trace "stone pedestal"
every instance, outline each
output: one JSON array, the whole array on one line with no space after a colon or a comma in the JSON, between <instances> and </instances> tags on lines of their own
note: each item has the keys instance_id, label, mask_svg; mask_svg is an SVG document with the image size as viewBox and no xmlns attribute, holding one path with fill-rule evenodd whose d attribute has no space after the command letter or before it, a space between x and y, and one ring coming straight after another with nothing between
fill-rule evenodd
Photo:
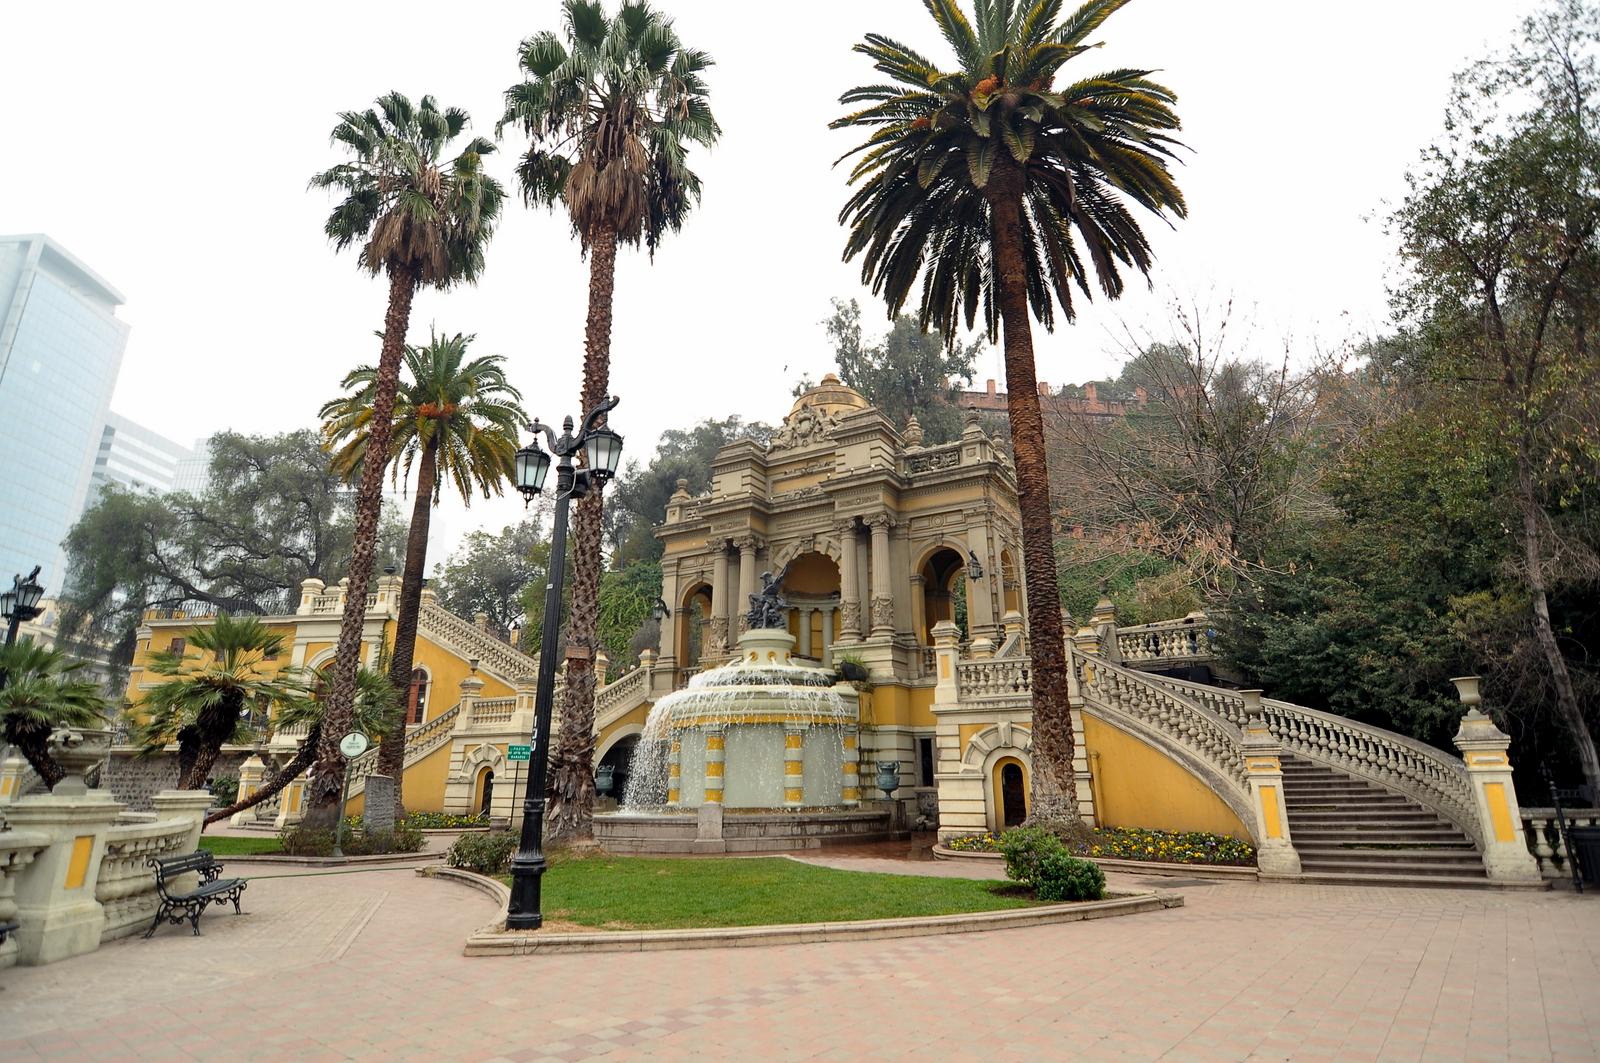
<instances>
[{"instance_id":1,"label":"stone pedestal","mask_svg":"<svg viewBox=\"0 0 1600 1063\"><path fill-rule=\"evenodd\" d=\"M0 924L9 924L18 921L18 912L15 895L16 887L19 877L49 843L49 838L44 832L7 830L0 832ZM0 970L16 964L19 948L16 935L12 932L0 946Z\"/></svg>"},{"instance_id":2,"label":"stone pedestal","mask_svg":"<svg viewBox=\"0 0 1600 1063\"><path fill-rule=\"evenodd\" d=\"M237 799L242 801L254 795L261 787L265 772L265 766L259 756L253 754L240 765ZM255 822L259 805L236 813L230 819L230 825L236 827Z\"/></svg>"},{"instance_id":3,"label":"stone pedestal","mask_svg":"<svg viewBox=\"0 0 1600 1063\"><path fill-rule=\"evenodd\" d=\"M959 654L959 628L953 622L946 620L934 624L931 633L935 648L935 684L934 700L935 704L954 705L958 702L958 692L956 676L956 666Z\"/></svg>"},{"instance_id":4,"label":"stone pedestal","mask_svg":"<svg viewBox=\"0 0 1600 1063\"><path fill-rule=\"evenodd\" d=\"M27 775L31 768L23 758L13 753L0 761L0 805L4 805L16 800L22 796L22 788Z\"/></svg>"},{"instance_id":5,"label":"stone pedestal","mask_svg":"<svg viewBox=\"0 0 1600 1063\"><path fill-rule=\"evenodd\" d=\"M38 796L21 799L7 808L10 827L44 841L45 846L15 882L15 904L21 928L15 932L17 964L28 966L47 964L97 949L105 923L104 910L95 897L97 878L105 847L106 831L123 808L107 794L92 790L82 795Z\"/></svg>"},{"instance_id":6,"label":"stone pedestal","mask_svg":"<svg viewBox=\"0 0 1600 1063\"><path fill-rule=\"evenodd\" d=\"M306 785L305 775L301 774L285 786L279 796L279 810L273 825L280 830L299 823L304 818Z\"/></svg>"},{"instance_id":7,"label":"stone pedestal","mask_svg":"<svg viewBox=\"0 0 1600 1063\"><path fill-rule=\"evenodd\" d=\"M1280 742L1271 733L1261 713L1261 691L1243 691L1246 700L1243 751L1256 824L1257 864L1262 874L1272 876L1298 876L1302 873L1301 861L1293 845L1283 795Z\"/></svg>"},{"instance_id":8,"label":"stone pedestal","mask_svg":"<svg viewBox=\"0 0 1600 1063\"><path fill-rule=\"evenodd\" d=\"M707 802L698 807L697 836L692 845L692 853L725 853L727 849L723 834L723 808L721 804Z\"/></svg>"},{"instance_id":9,"label":"stone pedestal","mask_svg":"<svg viewBox=\"0 0 1600 1063\"><path fill-rule=\"evenodd\" d=\"M1537 883L1541 878L1536 859L1528 850L1523 832L1521 815L1507 752L1511 741L1489 717L1476 708L1474 691L1474 706L1463 717L1454 743L1462 753L1471 783L1480 829L1482 859L1489 879L1496 882Z\"/></svg>"},{"instance_id":10,"label":"stone pedestal","mask_svg":"<svg viewBox=\"0 0 1600 1063\"><path fill-rule=\"evenodd\" d=\"M388 832L393 830L395 825L394 779L388 775L372 774L365 776L363 811L363 829L367 832Z\"/></svg>"}]
</instances>

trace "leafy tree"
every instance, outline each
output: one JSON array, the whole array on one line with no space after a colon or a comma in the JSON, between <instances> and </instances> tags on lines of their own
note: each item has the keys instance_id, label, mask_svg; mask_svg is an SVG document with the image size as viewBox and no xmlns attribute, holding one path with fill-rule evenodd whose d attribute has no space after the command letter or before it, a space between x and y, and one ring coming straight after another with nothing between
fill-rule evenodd
<instances>
[{"instance_id":1,"label":"leafy tree","mask_svg":"<svg viewBox=\"0 0 1600 1063\"><path fill-rule=\"evenodd\" d=\"M518 182L529 204L564 205L584 250L589 254L589 298L579 416L600 404L609 394L610 343L617 244L643 242L652 254L668 231L677 231L700 194L700 178L686 166L689 145L712 145L721 132L709 108L703 75L713 62L707 53L682 46L671 20L643 2L627 0L609 18L598 0L564 0L564 33L540 32L522 42L519 59L524 78L505 92L506 107L499 128L516 127L532 140L518 167ZM587 655L569 658L559 737L551 758L549 824L554 838L586 838L592 835L594 674ZM602 556L602 496L598 486L577 503L573 520L573 589L567 643L590 653L595 649Z\"/></svg>"},{"instance_id":2,"label":"leafy tree","mask_svg":"<svg viewBox=\"0 0 1600 1063\"><path fill-rule=\"evenodd\" d=\"M976 341L964 347L937 334L924 331L910 315L896 315L888 333L876 343L863 343L858 302L833 300L834 314L823 324L835 349L835 359L843 382L858 391L893 422L902 428L911 416L918 418L927 445L951 441L960 435L963 416L958 404L963 384L972 382L975 360L983 345Z\"/></svg>"},{"instance_id":3,"label":"leafy tree","mask_svg":"<svg viewBox=\"0 0 1600 1063\"><path fill-rule=\"evenodd\" d=\"M541 513L492 533L480 530L470 533L446 561L435 566L433 581L441 606L467 619L483 612L499 632L506 635L514 628L524 628L519 641L523 646L536 647L527 622L533 617L524 601L524 591L535 586L540 602L548 567L550 545Z\"/></svg>"},{"instance_id":4,"label":"leafy tree","mask_svg":"<svg viewBox=\"0 0 1600 1063\"><path fill-rule=\"evenodd\" d=\"M414 465L417 470L414 503L407 541L389 679L400 690L409 683L412 671L432 507L439 505L446 485L451 485L468 506L476 488L485 498L501 494L505 483L511 479L519 431L530 423L520 406L521 394L505 380L503 356L466 357L473 337L457 334L452 337L433 336L427 347L406 346L404 369L396 387L389 458L395 483L408 479ZM343 383L348 394L323 405L324 435L329 445L339 444L333 467L348 476L363 468L373 426L372 419L379 373L375 367L361 366L349 373ZM396 809L401 809L406 721L400 718L379 753L378 771L395 780Z\"/></svg>"},{"instance_id":5,"label":"leafy tree","mask_svg":"<svg viewBox=\"0 0 1600 1063\"><path fill-rule=\"evenodd\" d=\"M130 663L144 610L207 606L237 614L282 611L298 601L301 581L313 577L333 584L351 569L353 510L351 494L312 431L302 430L268 437L222 432L210 438L211 478L203 493L154 495L108 485L79 520L67 537L68 573L62 597L64 633L112 646L113 661ZM390 507L382 513L374 564L386 564L398 556L403 530Z\"/></svg>"},{"instance_id":6,"label":"leafy tree","mask_svg":"<svg viewBox=\"0 0 1600 1063\"><path fill-rule=\"evenodd\" d=\"M1600 313L1600 195L1600 149L1595 134L1600 115L1600 12L1579 0L1566 0L1527 20L1520 41L1507 57L1478 63L1459 77L1444 141L1426 151L1393 222L1407 272L1395 296L1398 315L1419 337L1425 366L1438 386L1455 395L1451 408L1465 419L1491 412L1485 443L1502 450L1507 475L1494 486L1515 519L1519 552L1515 562L1560 719L1570 736L1587 785L1600 793L1600 760L1551 608L1552 589L1565 581L1592 585L1600 576L1600 559L1581 535L1564 534L1568 507L1600 470L1600 358L1589 335Z\"/></svg>"},{"instance_id":7,"label":"leafy tree","mask_svg":"<svg viewBox=\"0 0 1600 1063\"><path fill-rule=\"evenodd\" d=\"M1060 0L1023 4L979 2L970 21L955 0L927 0L928 11L955 55L956 66L947 70L890 37L871 33L857 48L888 81L851 89L840 102L862 107L832 124L870 130L849 180L856 186L840 216L850 229L845 258L863 257L862 279L885 297L890 317L898 315L921 275L918 323L950 337L981 316L991 343L1003 332L1012 445L1019 487L1034 689L1033 817L1041 821L1079 819L1052 530L1053 516L1031 332L1033 316L1052 328L1056 310L1073 317L1072 286L1090 298L1094 282L1108 299L1122 294L1124 267L1148 274L1153 256L1129 203L1161 216L1186 212L1168 167L1177 145L1169 133L1179 126L1171 92L1137 69L1115 70L1058 86L1063 64L1092 47L1086 39L1127 0L1091 0L1063 18Z\"/></svg>"},{"instance_id":8,"label":"leafy tree","mask_svg":"<svg viewBox=\"0 0 1600 1063\"><path fill-rule=\"evenodd\" d=\"M655 454L645 467L631 461L622 475L608 488L609 500L604 514L614 567L625 567L639 560L659 560L663 548L652 532L665 518L667 503L680 482L692 494L702 494L710 487L712 463L719 449L740 439L749 439L764 444L771 438L772 428L761 422L746 422L737 414L721 419L706 419L687 429L670 429L662 433Z\"/></svg>"},{"instance_id":9,"label":"leafy tree","mask_svg":"<svg viewBox=\"0 0 1600 1063\"><path fill-rule=\"evenodd\" d=\"M208 815L204 825L224 820L274 797L299 776L314 768L315 755L320 742L325 705L320 691L314 689L280 703L272 722L277 729L306 727L306 733L294 757L252 794ZM380 745L391 732L397 717L403 717L398 694L381 662L378 668L362 667L358 670L353 728Z\"/></svg>"},{"instance_id":10,"label":"leafy tree","mask_svg":"<svg viewBox=\"0 0 1600 1063\"><path fill-rule=\"evenodd\" d=\"M653 622L652 611L662 592L662 570L659 562L640 561L625 568L606 572L602 577L598 634L613 668L619 672L631 666L638 660L633 644L641 629Z\"/></svg>"},{"instance_id":11,"label":"leafy tree","mask_svg":"<svg viewBox=\"0 0 1600 1063\"><path fill-rule=\"evenodd\" d=\"M384 469L389 458L395 399L413 297L423 284L441 289L476 280L483 267L485 247L500 213L502 186L484 171L482 157L494 151L491 141L474 137L454 159L444 160L445 150L469 123L467 112L457 108L440 109L431 95L416 105L400 93L390 92L365 111L342 112L331 138L353 157L311 178L312 187L333 189L345 195L326 220L325 231L338 250L360 244L359 265L374 276L383 273L389 280L389 297L378 363L371 386L371 423L356 496L355 533L347 601L342 619L319 759L331 768L344 762L337 743L351 723L369 575L376 548ZM339 770L319 773L309 801L313 820L331 820L340 797Z\"/></svg>"},{"instance_id":12,"label":"leafy tree","mask_svg":"<svg viewBox=\"0 0 1600 1063\"><path fill-rule=\"evenodd\" d=\"M213 622L189 630L183 652L162 651L153 655L146 669L163 680L150 688L130 710L136 740L147 753L156 753L174 741L178 744L179 789L201 789L223 745L244 732L244 718L253 707L291 702L304 694L304 685L274 662L284 647L284 638L253 616L234 617L222 612Z\"/></svg>"},{"instance_id":13,"label":"leafy tree","mask_svg":"<svg viewBox=\"0 0 1600 1063\"><path fill-rule=\"evenodd\" d=\"M107 724L108 704L96 682L75 676L84 663L71 660L64 651L40 646L27 636L0 650L0 737L19 751L48 787L53 787L66 774L49 752L48 739L56 728L99 728Z\"/></svg>"}]
</instances>

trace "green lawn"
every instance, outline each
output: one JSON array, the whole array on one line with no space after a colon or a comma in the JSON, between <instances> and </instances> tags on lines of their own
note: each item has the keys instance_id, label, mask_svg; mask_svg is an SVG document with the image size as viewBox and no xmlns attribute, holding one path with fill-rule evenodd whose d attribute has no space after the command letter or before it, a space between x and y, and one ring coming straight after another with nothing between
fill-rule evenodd
<instances>
[{"instance_id":1,"label":"green lawn","mask_svg":"<svg viewBox=\"0 0 1600 1063\"><path fill-rule=\"evenodd\" d=\"M239 856L279 852L282 847L277 836L248 837L230 836L214 836L202 835L198 847L208 850L218 857Z\"/></svg>"},{"instance_id":2,"label":"green lawn","mask_svg":"<svg viewBox=\"0 0 1600 1063\"><path fill-rule=\"evenodd\" d=\"M543 911L548 918L608 929L701 928L855 920L1010 909L1036 904L1030 892L1010 882L842 871L808 865L781 858L691 860L608 856L564 861L553 866L543 878Z\"/></svg>"}]
</instances>

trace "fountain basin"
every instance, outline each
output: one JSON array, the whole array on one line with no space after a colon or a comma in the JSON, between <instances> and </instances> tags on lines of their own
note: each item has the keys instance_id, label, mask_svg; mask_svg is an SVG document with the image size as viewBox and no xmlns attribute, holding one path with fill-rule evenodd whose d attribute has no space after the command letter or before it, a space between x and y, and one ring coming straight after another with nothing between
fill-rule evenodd
<instances>
[{"instance_id":1,"label":"fountain basin","mask_svg":"<svg viewBox=\"0 0 1600 1063\"><path fill-rule=\"evenodd\" d=\"M722 846L708 849L700 835L699 818L692 810L679 813L634 813L623 811L596 815L593 820L595 840L607 852L637 854L681 854L712 851L735 853L797 851L846 844L905 839L906 833L891 830L891 814L886 807L850 810L752 811L728 811L721 816Z\"/></svg>"}]
</instances>

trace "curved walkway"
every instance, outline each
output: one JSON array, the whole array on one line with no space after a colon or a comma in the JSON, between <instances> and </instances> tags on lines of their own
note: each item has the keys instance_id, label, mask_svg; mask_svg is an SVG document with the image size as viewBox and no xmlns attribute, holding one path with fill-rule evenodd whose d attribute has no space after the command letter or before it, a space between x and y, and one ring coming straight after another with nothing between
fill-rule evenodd
<instances>
[{"instance_id":1,"label":"curved walkway","mask_svg":"<svg viewBox=\"0 0 1600 1063\"><path fill-rule=\"evenodd\" d=\"M1118 874L1111 881L1181 888L1186 907L1132 918L975 935L754 949L467 960L460 953L465 935L497 914L485 898L460 887L388 869L255 880L242 919L217 909L203 920L204 938L167 927L148 943L135 937L53 967L0 971L0 1059L115 1060L150 1058L519 1060L609 1058L674 1060L1045 1059L1594 1059L1600 1045L1600 898L1175 880ZM915 863L831 852L807 859L838 866L939 874L968 873L966 865ZM234 860L229 872L282 876L284 869Z\"/></svg>"}]
</instances>

